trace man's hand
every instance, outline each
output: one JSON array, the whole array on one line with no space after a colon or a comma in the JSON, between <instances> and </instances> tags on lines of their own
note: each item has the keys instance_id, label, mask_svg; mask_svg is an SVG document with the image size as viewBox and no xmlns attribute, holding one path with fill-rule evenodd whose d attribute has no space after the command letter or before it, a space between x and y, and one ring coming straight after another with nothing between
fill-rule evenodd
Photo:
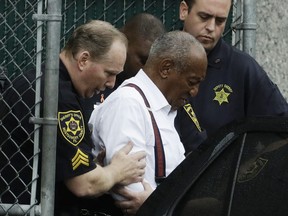
<instances>
[{"instance_id":1,"label":"man's hand","mask_svg":"<svg viewBox=\"0 0 288 216\"><path fill-rule=\"evenodd\" d=\"M135 215L139 208L150 195L153 191L153 190L149 183L145 182L142 182L142 186L143 184L144 191L139 192L135 192L125 188L126 187L115 187L112 191L122 196L126 200L120 201L116 201L115 204L123 210L124 215Z\"/></svg>"},{"instance_id":2,"label":"man's hand","mask_svg":"<svg viewBox=\"0 0 288 216\"><path fill-rule=\"evenodd\" d=\"M143 176L145 172L145 167L146 165L145 160L146 154L143 150L138 152L129 154L133 147L133 143L128 143L121 149L115 153L110 164L106 166L102 167L99 165L94 169L81 175L76 176L64 181L69 190L77 196L82 197L97 197L110 190L113 186L117 184L126 185L133 183L140 182L143 180Z\"/></svg>"},{"instance_id":3,"label":"man's hand","mask_svg":"<svg viewBox=\"0 0 288 216\"><path fill-rule=\"evenodd\" d=\"M117 181L117 183L123 185L127 185L133 183L140 182L143 180L143 176L145 172L146 163L145 161L146 153L143 151L141 151L129 154L133 147L133 145L130 141L129 143L125 145L125 146L115 153L109 165L114 171L116 175Z\"/></svg>"}]
</instances>

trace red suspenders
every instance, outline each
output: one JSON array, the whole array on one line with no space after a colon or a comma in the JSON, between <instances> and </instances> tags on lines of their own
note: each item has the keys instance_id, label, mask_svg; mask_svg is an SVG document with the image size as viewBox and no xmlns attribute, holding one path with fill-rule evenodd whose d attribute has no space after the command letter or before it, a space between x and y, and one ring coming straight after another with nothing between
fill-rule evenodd
<instances>
[{"instance_id":1,"label":"red suspenders","mask_svg":"<svg viewBox=\"0 0 288 216\"><path fill-rule=\"evenodd\" d=\"M159 184L165 179L166 175L165 155L161 137L158 127L152 112L150 109L148 109L149 113L151 117L154 132L155 140L155 144L154 148L155 156L155 180L157 184ZM146 97L143 92L137 85L130 83L124 86L129 86L134 88L139 92L143 99L147 108L151 108L150 107L150 105Z\"/></svg>"}]
</instances>

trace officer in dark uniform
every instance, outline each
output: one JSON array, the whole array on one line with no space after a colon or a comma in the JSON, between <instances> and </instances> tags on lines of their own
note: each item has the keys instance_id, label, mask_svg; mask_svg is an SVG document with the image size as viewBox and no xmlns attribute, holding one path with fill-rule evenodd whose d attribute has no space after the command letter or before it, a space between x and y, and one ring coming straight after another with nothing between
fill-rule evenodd
<instances>
[{"instance_id":1,"label":"officer in dark uniform","mask_svg":"<svg viewBox=\"0 0 288 216\"><path fill-rule=\"evenodd\" d=\"M132 148L132 144L128 144L118 152L111 164L105 167L96 164L92 149L92 142L87 122L84 118L81 102L82 98L91 97L94 93L114 86L116 75L123 70L126 57L127 41L126 37L109 23L98 20L94 20L80 26L76 29L60 54L59 79L58 122L56 168L55 215L122 215L121 211L113 205L113 200L109 195L101 196L117 184L125 185L143 180L145 164L143 160L145 153L139 152L128 155ZM35 76L35 71L30 71L24 75L20 75L7 90L4 95L5 112L1 110L1 117L6 132L6 137L11 136L12 144L3 140L4 153L15 158L14 153L19 154L18 159L22 157L31 158L33 153L33 137L29 137L33 132L34 125L29 123L29 118L34 114L35 94L34 86ZM31 176L32 168L27 172L21 171L20 176ZM14 142L21 147L21 151L17 153L17 149L11 148ZM18 160L14 160L13 167L21 166ZM29 203L29 196L21 201ZM4 178L9 178L8 171L4 173Z\"/></svg>"},{"instance_id":2,"label":"officer in dark uniform","mask_svg":"<svg viewBox=\"0 0 288 216\"><path fill-rule=\"evenodd\" d=\"M77 93L74 87L68 72L62 61L60 61L59 76L59 87L61 90L59 91L58 116L59 125L58 130L58 134L62 134L62 136L57 136L57 143L71 143L67 145L57 145L57 152L62 153L57 155L57 176L55 200L56 206L55 213L60 214L78 215L88 213L86 214L105 212L106 214L113 215L121 213L115 206L107 206L106 204L111 204L112 198L109 196L104 195L97 199L82 198L80 199L69 190L64 183L64 180L70 177L81 175L82 173L86 173L96 168L93 155L91 153L92 143L88 127L82 113L82 108L80 103L82 99ZM87 159L80 161L86 166L83 166L73 163L83 156ZM75 155L75 146L78 146L77 151ZM71 163L67 163L67 161L71 161L73 165L71 168ZM105 199L109 199L106 202Z\"/></svg>"},{"instance_id":3,"label":"officer in dark uniform","mask_svg":"<svg viewBox=\"0 0 288 216\"><path fill-rule=\"evenodd\" d=\"M200 86L198 95L190 101L193 105L195 111L202 126L207 130L208 134L213 134L221 127L233 120L251 116L272 115L283 115L288 113L288 105L278 88L269 78L267 74L252 57L245 53L240 51L229 45L221 38L216 46L208 55L209 64L205 81Z\"/></svg>"},{"instance_id":4,"label":"officer in dark uniform","mask_svg":"<svg viewBox=\"0 0 288 216\"><path fill-rule=\"evenodd\" d=\"M183 30L195 36L202 44L207 52L208 62L208 66L205 80L200 84L198 96L190 99L189 102L197 116L201 126L206 130L208 136L213 135L220 128L232 121L246 117L255 116L280 115L288 115L288 106L277 86L271 81L266 73L252 57L226 43L221 37L224 30L231 5L231 0L226 0L220 4L218 1L214 2L207 0L203 1L197 0L186 0L181 2L179 14L180 18L183 22ZM191 134L199 132L194 123L187 113L182 110L176 118L176 124L182 136L182 140L187 149L193 149L195 144L191 138Z\"/></svg>"}]
</instances>

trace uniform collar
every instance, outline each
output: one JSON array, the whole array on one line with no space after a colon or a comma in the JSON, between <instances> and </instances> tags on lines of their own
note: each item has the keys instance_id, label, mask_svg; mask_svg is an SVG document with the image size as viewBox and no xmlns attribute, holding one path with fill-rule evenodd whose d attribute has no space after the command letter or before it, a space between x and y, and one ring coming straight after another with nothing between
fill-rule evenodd
<instances>
[{"instance_id":1,"label":"uniform collar","mask_svg":"<svg viewBox=\"0 0 288 216\"><path fill-rule=\"evenodd\" d=\"M70 76L66 67L60 58L59 67L59 76L64 80L66 80L71 81L71 80Z\"/></svg>"},{"instance_id":2,"label":"uniform collar","mask_svg":"<svg viewBox=\"0 0 288 216\"><path fill-rule=\"evenodd\" d=\"M215 47L211 51L208 55L207 57L208 59L208 67L211 67L216 69L220 69L222 66L224 62L223 63L224 57L223 52L221 52L221 48L223 43L223 39L221 38L217 43Z\"/></svg>"}]
</instances>

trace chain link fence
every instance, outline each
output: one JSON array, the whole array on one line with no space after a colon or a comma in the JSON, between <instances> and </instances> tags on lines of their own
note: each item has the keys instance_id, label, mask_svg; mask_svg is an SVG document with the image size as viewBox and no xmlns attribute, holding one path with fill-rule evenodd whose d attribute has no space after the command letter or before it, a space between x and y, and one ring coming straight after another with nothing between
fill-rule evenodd
<instances>
[{"instance_id":1,"label":"chain link fence","mask_svg":"<svg viewBox=\"0 0 288 216\"><path fill-rule=\"evenodd\" d=\"M42 114L43 96L43 83L41 83L41 69L40 65L46 61L46 41L49 18L45 21L41 14L48 14L47 5L53 1L21 0L1 0L0 15L0 131L0 215L41 215L40 188L41 173L39 171L41 160L55 161L55 155L51 158L41 154L41 142L49 137L42 136L41 125L45 125L45 121L40 122ZM109 21L117 27L123 26L126 20L137 13L144 11L155 15L161 19L168 30L181 29L181 23L178 18L179 0L165 0L161 1L145 0L139 1L125 0L121 1L111 0L62 0L62 13L60 47L62 47L68 37L77 26L91 19L99 19ZM241 46L241 36L236 36L239 29L239 23L243 22L238 18L243 16L239 4L240 0L235 1L224 36L226 40L238 46ZM19 83L23 90L17 93L18 97L4 100L3 95L16 91L11 83L15 79L31 68L36 68L35 76L26 78L25 83ZM22 101L28 95L35 95L35 101L31 104L27 104ZM12 110L22 113L18 119L12 114ZM55 19L52 14L50 21ZM28 126L25 122L30 122ZM49 171L41 170L45 173Z\"/></svg>"}]
</instances>

